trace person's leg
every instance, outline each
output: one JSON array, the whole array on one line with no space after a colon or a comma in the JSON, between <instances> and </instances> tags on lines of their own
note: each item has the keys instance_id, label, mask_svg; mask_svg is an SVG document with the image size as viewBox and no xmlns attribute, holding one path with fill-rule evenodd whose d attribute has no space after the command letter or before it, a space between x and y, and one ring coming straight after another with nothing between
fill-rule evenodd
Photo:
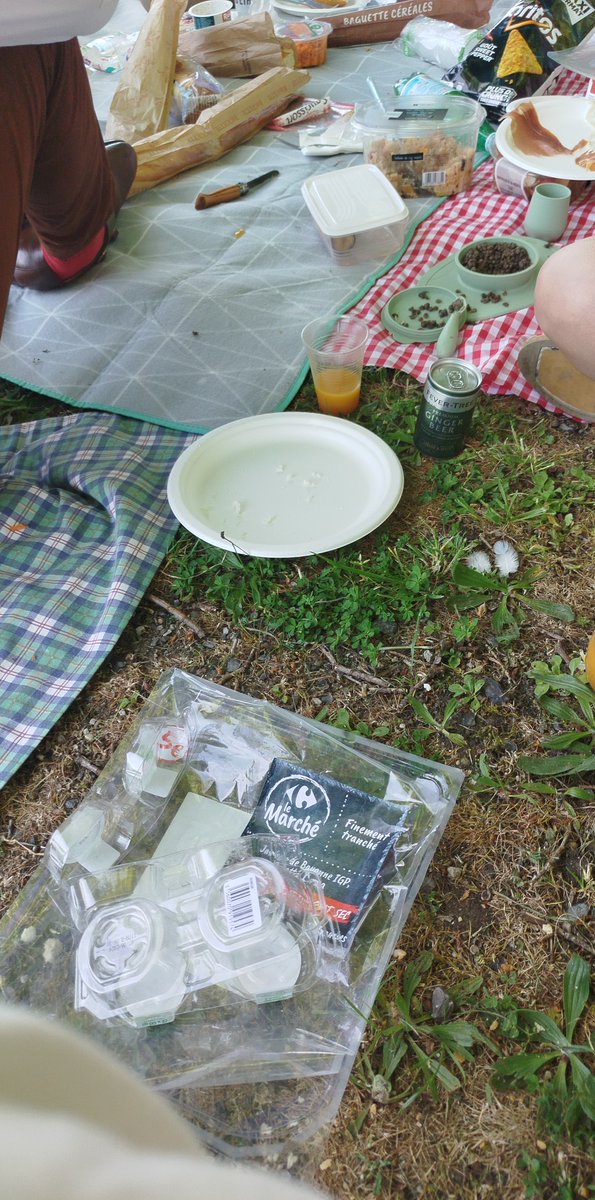
<instances>
[{"instance_id":1,"label":"person's leg","mask_svg":"<svg viewBox=\"0 0 595 1200\"><path fill-rule=\"evenodd\" d=\"M94 261L108 235L105 228L110 217L117 212L130 188L135 170L134 150L119 142L106 154L78 44L75 40L51 45L0 48L0 160L2 164L3 222L0 232L0 330L4 317L11 280L25 286L46 288L63 285L64 279L54 273L44 259L43 250L68 268L68 260L82 254L82 265L70 273L72 277L88 267L84 254L91 247L90 262ZM28 220L27 228L21 229L24 213ZM22 261L15 268L18 253Z\"/></svg>"},{"instance_id":2,"label":"person's leg","mask_svg":"<svg viewBox=\"0 0 595 1200\"><path fill-rule=\"evenodd\" d=\"M592 332L592 320L595 309L595 237L571 243L548 258L538 274L535 292L535 314L544 333L580 372L595 381L595 339Z\"/></svg>"},{"instance_id":3,"label":"person's leg","mask_svg":"<svg viewBox=\"0 0 595 1200\"><path fill-rule=\"evenodd\" d=\"M589 422L595 421L595 343L590 329L595 303L595 237L562 248L546 260L537 277L535 293L535 313L545 335L531 338L520 349L517 361L522 374L541 395L565 413Z\"/></svg>"},{"instance_id":4,"label":"person's leg","mask_svg":"<svg viewBox=\"0 0 595 1200\"><path fill-rule=\"evenodd\" d=\"M2 165L2 223L0 229L0 330L4 319L9 290L12 281L25 205L30 191L40 134L45 121L46 99L50 83L49 65L43 54L36 50L31 50L26 71L23 47L0 48L0 161Z\"/></svg>"},{"instance_id":5,"label":"person's leg","mask_svg":"<svg viewBox=\"0 0 595 1200\"><path fill-rule=\"evenodd\" d=\"M51 52L53 61L52 85L48 95L45 125L40 140L26 210L29 221L50 253L61 260L78 253L102 227L114 211L117 203L116 186L106 158L101 130L95 114L88 80L78 42L74 40L43 49Z\"/></svg>"}]
</instances>

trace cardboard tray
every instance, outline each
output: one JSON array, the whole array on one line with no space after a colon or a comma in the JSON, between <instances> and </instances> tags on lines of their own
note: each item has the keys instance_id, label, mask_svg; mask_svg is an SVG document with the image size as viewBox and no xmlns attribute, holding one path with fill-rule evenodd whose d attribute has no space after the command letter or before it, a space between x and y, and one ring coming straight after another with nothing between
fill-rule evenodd
<instances>
[{"instance_id":1,"label":"cardboard tray","mask_svg":"<svg viewBox=\"0 0 595 1200\"><path fill-rule=\"evenodd\" d=\"M367 8L363 3L361 9L342 13L339 8L336 13L324 12L324 20L333 26L328 41L329 47L372 43L393 40L401 34L406 24L418 15L451 21L464 28L478 28L487 22L490 9L490 0L442 0L403 0L397 3L381 4Z\"/></svg>"}]
</instances>

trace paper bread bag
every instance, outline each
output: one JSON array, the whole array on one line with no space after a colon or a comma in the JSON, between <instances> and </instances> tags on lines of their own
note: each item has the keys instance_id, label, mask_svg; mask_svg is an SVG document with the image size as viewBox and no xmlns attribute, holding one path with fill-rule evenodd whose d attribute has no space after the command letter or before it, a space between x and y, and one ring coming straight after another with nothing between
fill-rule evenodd
<instances>
[{"instance_id":1,"label":"paper bread bag","mask_svg":"<svg viewBox=\"0 0 595 1200\"><path fill-rule=\"evenodd\" d=\"M113 97L106 125L106 140L122 140L132 143L146 136L167 128L172 99L180 20L186 6L186 0L153 0L129 59L125 66Z\"/></svg>"},{"instance_id":2,"label":"paper bread bag","mask_svg":"<svg viewBox=\"0 0 595 1200\"><path fill-rule=\"evenodd\" d=\"M202 163L218 159L234 146L248 139L279 113L286 109L291 98L302 92L310 77L308 71L278 67L240 86L211 108L202 112L194 125L185 126L163 130L133 143L138 157L137 173L129 195L134 195Z\"/></svg>"},{"instance_id":3,"label":"paper bread bag","mask_svg":"<svg viewBox=\"0 0 595 1200\"><path fill-rule=\"evenodd\" d=\"M280 38L275 35L273 20L268 12L262 12L246 18L198 30L189 30L181 33L179 43L179 53L197 60L216 77L229 77L240 78L258 75L276 66L295 66L294 43L288 38Z\"/></svg>"}]
</instances>

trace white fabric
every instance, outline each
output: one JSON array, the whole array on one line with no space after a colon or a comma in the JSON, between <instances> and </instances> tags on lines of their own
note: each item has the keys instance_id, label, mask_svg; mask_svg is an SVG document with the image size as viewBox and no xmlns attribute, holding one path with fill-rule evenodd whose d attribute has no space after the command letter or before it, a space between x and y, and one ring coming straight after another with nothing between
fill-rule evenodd
<instances>
[{"instance_id":1,"label":"white fabric","mask_svg":"<svg viewBox=\"0 0 595 1200\"><path fill-rule=\"evenodd\" d=\"M87 36L97 31L111 19L117 6L117 0L0 0L0 46L8 46L51 43L68 40L75 36Z\"/></svg>"},{"instance_id":2,"label":"white fabric","mask_svg":"<svg viewBox=\"0 0 595 1200\"><path fill-rule=\"evenodd\" d=\"M235 1200L240 1193L243 1200L321 1200L320 1194L278 1175L244 1165L234 1166L213 1159L165 1099L151 1091L107 1053L65 1027L17 1008L0 1005L0 1187L3 1200L156 1200Z\"/></svg>"}]
</instances>

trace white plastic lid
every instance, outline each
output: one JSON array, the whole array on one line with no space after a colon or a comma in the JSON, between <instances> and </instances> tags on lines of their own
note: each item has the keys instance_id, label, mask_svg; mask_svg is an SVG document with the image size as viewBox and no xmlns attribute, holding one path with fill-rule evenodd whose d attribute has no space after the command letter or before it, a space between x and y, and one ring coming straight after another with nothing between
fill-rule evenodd
<instances>
[{"instance_id":1,"label":"white plastic lid","mask_svg":"<svg viewBox=\"0 0 595 1200\"><path fill-rule=\"evenodd\" d=\"M323 233L334 238L362 232L407 220L409 214L407 207L392 185L375 164L364 164L312 176L305 180L302 186L302 193L311 215Z\"/></svg>"}]
</instances>

